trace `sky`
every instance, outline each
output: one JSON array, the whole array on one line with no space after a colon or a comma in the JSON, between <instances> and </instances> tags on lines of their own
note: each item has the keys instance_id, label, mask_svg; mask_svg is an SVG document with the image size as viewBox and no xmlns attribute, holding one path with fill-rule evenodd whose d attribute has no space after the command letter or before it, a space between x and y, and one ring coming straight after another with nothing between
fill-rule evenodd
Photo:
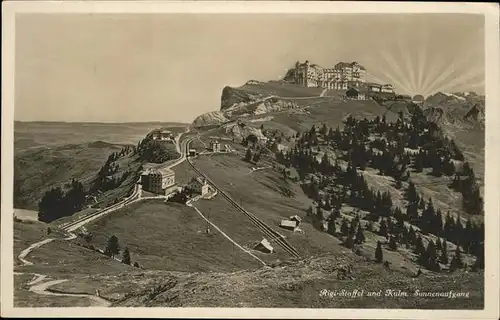
<instances>
[{"instance_id":1,"label":"sky","mask_svg":"<svg viewBox=\"0 0 500 320\"><path fill-rule=\"evenodd\" d=\"M219 110L222 89L226 86L239 86L250 80L277 80L298 61L308 60L324 67L333 67L338 61L357 61L367 69L368 80L393 84L398 92L427 95L439 91L474 91L484 94L484 21L482 15L446 14L370 14L312 14L306 15L260 14L18 14L16 18L15 121L125 122L159 121L172 122L189 122L202 113Z\"/></svg>"}]
</instances>

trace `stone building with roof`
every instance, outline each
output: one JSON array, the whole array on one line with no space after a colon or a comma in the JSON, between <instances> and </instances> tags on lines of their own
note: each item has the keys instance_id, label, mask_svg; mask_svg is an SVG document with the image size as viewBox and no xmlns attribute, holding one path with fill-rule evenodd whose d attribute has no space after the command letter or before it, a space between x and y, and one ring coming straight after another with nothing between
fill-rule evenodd
<instances>
[{"instance_id":1,"label":"stone building with roof","mask_svg":"<svg viewBox=\"0 0 500 320\"><path fill-rule=\"evenodd\" d=\"M220 142L217 140L214 140L210 141L210 150L213 152L220 152L221 150Z\"/></svg>"},{"instance_id":2,"label":"stone building with roof","mask_svg":"<svg viewBox=\"0 0 500 320\"><path fill-rule=\"evenodd\" d=\"M273 253L274 251L274 249L271 244L268 240L264 238L263 240L258 243L254 246L254 249L265 253Z\"/></svg>"},{"instance_id":3,"label":"stone building with roof","mask_svg":"<svg viewBox=\"0 0 500 320\"><path fill-rule=\"evenodd\" d=\"M144 172L141 177L141 182L143 190L154 193L159 194L165 194L167 189L175 185L175 173L173 170L166 168L160 169L151 169Z\"/></svg>"},{"instance_id":4,"label":"stone building with roof","mask_svg":"<svg viewBox=\"0 0 500 320\"><path fill-rule=\"evenodd\" d=\"M285 80L308 87L319 87L327 89L346 90L350 87L356 87L365 82L366 70L363 66L356 62L339 62L332 68L324 68L316 64L312 64L307 60L303 63L297 61L294 68L289 70L285 78Z\"/></svg>"},{"instance_id":5,"label":"stone building with roof","mask_svg":"<svg viewBox=\"0 0 500 320\"><path fill-rule=\"evenodd\" d=\"M203 176L199 176L199 177L194 178L190 181L189 186L194 192L201 195L202 196L204 196L209 193L209 186L206 180Z\"/></svg>"}]
</instances>

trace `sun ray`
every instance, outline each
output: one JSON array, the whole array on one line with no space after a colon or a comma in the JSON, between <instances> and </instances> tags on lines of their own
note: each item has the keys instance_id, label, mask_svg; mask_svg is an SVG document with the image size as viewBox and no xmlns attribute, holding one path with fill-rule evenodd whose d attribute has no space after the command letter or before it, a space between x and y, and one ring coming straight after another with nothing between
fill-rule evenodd
<instances>
[{"instance_id":1,"label":"sun ray","mask_svg":"<svg viewBox=\"0 0 500 320\"><path fill-rule=\"evenodd\" d=\"M449 66L444 63L440 57L434 57L429 65L429 69L431 70L425 77L425 79L423 83L420 88L421 93L424 94L427 90L428 87L430 83L430 81L435 80L438 76L440 74L446 70Z\"/></svg>"},{"instance_id":2,"label":"sun ray","mask_svg":"<svg viewBox=\"0 0 500 320\"><path fill-rule=\"evenodd\" d=\"M427 66L428 40L429 42L429 30L428 25L424 24L423 25L423 41L420 41L419 45L418 56L417 55L418 60L417 85L417 90L419 93L422 89L423 76Z\"/></svg>"},{"instance_id":3,"label":"sun ray","mask_svg":"<svg viewBox=\"0 0 500 320\"><path fill-rule=\"evenodd\" d=\"M409 82L411 88L414 93L415 91L415 74L413 66L408 54L405 55L405 49L402 48L406 47L401 43L401 39L405 37L397 37L395 41L400 54L405 66L406 72L408 74Z\"/></svg>"},{"instance_id":4,"label":"sun ray","mask_svg":"<svg viewBox=\"0 0 500 320\"><path fill-rule=\"evenodd\" d=\"M433 91L434 87L439 85L443 81L447 80L452 72L454 72L456 68L454 66L458 65L462 65L466 62L470 60L471 56L478 53L482 54L482 47L476 48L470 49L458 56L455 56L450 64L447 65L440 73L441 73L439 77L435 78L433 82L429 84L423 85L421 89L424 92ZM476 37L478 33L482 32L482 29L478 29L469 37ZM432 79L431 77L428 78Z\"/></svg>"},{"instance_id":5,"label":"sun ray","mask_svg":"<svg viewBox=\"0 0 500 320\"><path fill-rule=\"evenodd\" d=\"M398 77L394 77L391 73L387 72L387 69L384 70L386 71L383 71L377 70L379 74L383 74L384 76L392 81L394 85L396 85L401 88L402 88L407 91L408 91L408 87L402 84L397 78ZM388 81L384 81L379 79L377 82L383 82L380 84L384 84L390 82Z\"/></svg>"},{"instance_id":6,"label":"sun ray","mask_svg":"<svg viewBox=\"0 0 500 320\"><path fill-rule=\"evenodd\" d=\"M369 73L367 71L367 79L371 79L377 83L386 83L387 81L382 79L377 76L373 75L375 74Z\"/></svg>"},{"instance_id":7,"label":"sun ray","mask_svg":"<svg viewBox=\"0 0 500 320\"><path fill-rule=\"evenodd\" d=\"M400 63L397 63L394 58L390 52L390 50L386 50L382 53L383 52L378 52L378 56L382 58L389 66L391 66L397 77L401 81L397 81L401 84L399 85L402 86L402 84L401 80L407 80L406 76L405 78L405 72L399 67ZM404 87L409 88L411 87L411 84L407 81L406 82L404 86ZM411 90L409 91L413 91L415 90Z\"/></svg>"},{"instance_id":8,"label":"sun ray","mask_svg":"<svg viewBox=\"0 0 500 320\"><path fill-rule=\"evenodd\" d=\"M467 65L467 62L470 61L472 56L478 52L472 50L467 51L464 55L460 55L459 58L455 57L451 63L447 67L445 71L441 73L441 75L425 88L424 91L433 91L434 88L442 86L442 83L448 80L452 76L459 70L456 66Z\"/></svg>"},{"instance_id":9,"label":"sun ray","mask_svg":"<svg viewBox=\"0 0 500 320\"><path fill-rule=\"evenodd\" d=\"M484 90L485 82L485 80L483 79L481 80L479 80L479 81L472 84L467 85L470 91L475 91L472 89L477 88L482 90L480 91Z\"/></svg>"},{"instance_id":10,"label":"sun ray","mask_svg":"<svg viewBox=\"0 0 500 320\"><path fill-rule=\"evenodd\" d=\"M388 78L393 82L393 84L400 88L404 90L408 93L412 93L412 91L407 87L402 84L396 79L394 78L390 75L384 72L380 72L380 74L382 74ZM369 75L379 83L384 84L384 83L388 83L388 81L382 80L379 78L370 73Z\"/></svg>"},{"instance_id":11,"label":"sun ray","mask_svg":"<svg viewBox=\"0 0 500 320\"><path fill-rule=\"evenodd\" d=\"M471 84L458 84L455 86L449 88L449 91L453 92L462 91L476 91L473 89L477 88L481 89L484 88L485 80L483 79L481 79Z\"/></svg>"},{"instance_id":12,"label":"sun ray","mask_svg":"<svg viewBox=\"0 0 500 320\"><path fill-rule=\"evenodd\" d=\"M477 72L473 72L466 74L465 74L455 79L449 83L439 88L439 90L449 90L457 86L462 86L466 84L468 82L480 77L481 78L479 81L483 80L484 82L484 73L480 71L475 71Z\"/></svg>"},{"instance_id":13,"label":"sun ray","mask_svg":"<svg viewBox=\"0 0 500 320\"><path fill-rule=\"evenodd\" d=\"M376 65L380 67L385 71L382 73L392 80L394 84L402 88L404 87L406 91L410 92L408 84L403 85L402 80L406 79L405 74L399 67L399 63L395 62L395 61L391 54L391 50L389 50L387 42L381 44L370 41L372 42L367 44L371 47L381 46L382 51L370 52L369 56L367 53L365 60L374 61L373 65ZM381 66L380 62L383 60L384 63L385 61L385 65ZM393 67L396 66L396 68Z\"/></svg>"},{"instance_id":14,"label":"sun ray","mask_svg":"<svg viewBox=\"0 0 500 320\"><path fill-rule=\"evenodd\" d=\"M382 80L378 77L372 74L367 72L366 75L367 79L372 79L373 81L380 82L384 82L386 81Z\"/></svg>"},{"instance_id":15,"label":"sun ray","mask_svg":"<svg viewBox=\"0 0 500 320\"><path fill-rule=\"evenodd\" d=\"M424 95L426 95L439 91L445 85L447 81L454 79L457 75L463 74L463 70L448 68L447 70L446 68L446 73L440 74L443 76L440 81L439 81L435 84L422 91Z\"/></svg>"}]
</instances>

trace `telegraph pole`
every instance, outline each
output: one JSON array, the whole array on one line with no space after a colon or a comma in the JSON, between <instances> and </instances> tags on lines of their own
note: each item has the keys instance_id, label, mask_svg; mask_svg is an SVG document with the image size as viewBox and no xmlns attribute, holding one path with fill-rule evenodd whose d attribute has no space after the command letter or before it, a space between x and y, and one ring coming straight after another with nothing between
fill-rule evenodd
<instances>
[{"instance_id":1,"label":"telegraph pole","mask_svg":"<svg viewBox=\"0 0 500 320\"><path fill-rule=\"evenodd\" d=\"M206 234L210 233L210 225L209 221L207 221L206 233L208 233ZM207 216L207 220L211 220L210 219L210 216L211 210L209 207L209 214Z\"/></svg>"}]
</instances>

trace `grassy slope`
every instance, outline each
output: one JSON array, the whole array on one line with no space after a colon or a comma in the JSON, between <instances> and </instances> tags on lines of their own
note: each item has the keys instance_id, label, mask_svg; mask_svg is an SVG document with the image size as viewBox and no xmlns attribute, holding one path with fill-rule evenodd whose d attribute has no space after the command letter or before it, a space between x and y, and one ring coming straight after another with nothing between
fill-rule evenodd
<instances>
[{"instance_id":1,"label":"grassy slope","mask_svg":"<svg viewBox=\"0 0 500 320\"><path fill-rule=\"evenodd\" d=\"M477 177L482 179L484 176L485 158L484 160L485 136L485 130L478 124L473 125L469 124L462 126L458 122L458 125L446 124L440 123L441 127L446 135L454 140L459 148L463 151L466 160L470 162L475 171ZM427 104L426 108L432 106L443 109L446 114L458 121L463 118L473 105L471 102L465 102L457 101L453 104ZM407 104L403 102L387 102L386 105L389 108L395 113L402 111L407 114Z\"/></svg>"},{"instance_id":2,"label":"grassy slope","mask_svg":"<svg viewBox=\"0 0 500 320\"><path fill-rule=\"evenodd\" d=\"M265 96L270 95L274 95L284 97L302 97L319 96L322 91L322 88L309 88L302 86L292 84L273 82L265 82L267 83L253 84L247 84L236 89L243 90L247 92L257 94L261 94Z\"/></svg>"},{"instance_id":3,"label":"grassy slope","mask_svg":"<svg viewBox=\"0 0 500 320\"><path fill-rule=\"evenodd\" d=\"M187 307L277 307L294 308L298 307L313 308L410 308L433 309L478 309L482 308L484 298L482 285L477 285L483 275L479 273L460 273L445 275L423 275L418 278L410 278L396 271L384 269L381 265L366 261L366 259L348 254L341 256L325 256L309 259L293 266L284 266L247 272L193 274L162 272L133 272L129 274L111 275L100 277L90 276L71 283L63 283L54 288L92 292L92 288L99 286L103 296L121 299L115 302L116 306ZM417 289L423 292L447 291L468 292L469 298L448 298L380 297L367 297L367 292L387 289L405 290L410 296ZM365 296L361 298L340 297L332 298L321 297L320 293L322 289L351 291L355 289L365 290ZM353 279L339 280L337 274L339 269L348 265L353 267ZM151 289L162 287L166 289L155 296L150 296ZM123 290L129 292L126 298ZM87 287L89 283L93 286Z\"/></svg>"},{"instance_id":4,"label":"grassy slope","mask_svg":"<svg viewBox=\"0 0 500 320\"><path fill-rule=\"evenodd\" d=\"M96 238L93 242L96 246L104 247L107 239L112 235L117 235L122 247L128 246L130 250L133 261L138 261L140 265L148 269L194 271L192 272L222 270L226 271L259 267L258 262L240 250L234 249L231 243L220 234L215 231L210 234L205 234L206 222L191 208L177 204L166 204L161 201L148 201L134 204L91 224L87 228L96 234Z\"/></svg>"},{"instance_id":5,"label":"grassy slope","mask_svg":"<svg viewBox=\"0 0 500 320\"><path fill-rule=\"evenodd\" d=\"M414 279L399 271L388 271L340 246L337 239L314 229L307 223L303 223L304 235L281 231L305 258L312 255L328 255L300 265L269 270L243 271L228 273L182 273L155 271L112 272L108 275L90 276L79 275L69 283L59 284L56 288L94 293L96 286L107 296L123 297L125 292L132 290L136 293L117 305L126 306L165 306L286 307L352 307L423 308L478 308L482 306L483 292L483 273L429 274ZM237 156L214 156L213 158L201 157L194 162L236 200L242 199L243 206L273 226L283 217L297 213L303 217L309 202L296 185L285 185L279 173L267 170L259 171L248 175L249 167ZM113 226L106 221L96 240L103 244L109 232L115 230L120 240L126 239L132 252L132 259L136 259L142 264L143 259L138 253L143 246L144 235L156 242L155 235L165 233L164 227L181 223L188 226L183 231L167 229L176 243L167 247L184 246L186 241L193 242L192 230L201 229L206 225L188 221L192 216L171 211L167 216L163 214L165 203L149 203L142 208L135 208L134 219L130 219L133 212L121 212L130 217L118 220L113 216ZM355 116L373 116L383 114L386 109L370 101L356 102L323 101L325 99L311 99L311 101L300 100L299 105L309 105L314 102L321 102L307 110L309 114L296 115L286 112L271 114L274 118L269 122L263 122L265 126L288 129L290 133L309 129L312 124L326 123L330 126L337 126L350 112ZM335 289L368 288L375 290L388 288L433 291L437 288L470 291L471 299L428 298L424 299L364 298L360 300L349 298L323 299L318 294L322 288ZM232 237L245 246L259 236L259 232L218 195L215 199L196 203L197 207ZM294 89L289 86L273 83L262 85L245 85L245 90L285 96L310 96L310 88ZM355 266L355 279L339 281L335 276L335 268L348 262ZM171 283L174 278L177 284L171 289L151 300L145 298L152 287L162 284ZM193 175L183 163L179 168L178 180L182 182ZM383 188L392 188L391 182L374 175L369 180ZM280 188L288 188L296 192L293 199L280 194ZM166 249L166 244L154 242L153 251ZM182 257L182 253L174 252L176 260L187 261L189 270L191 262ZM217 270L221 270L220 261L211 260L205 270L210 270L210 265L218 265ZM396 117L396 112L388 112L388 121ZM392 253L384 250L384 257L391 260ZM377 235L366 232L367 238L377 239ZM215 254L231 251L227 249L214 250ZM162 264L173 265L178 263L166 260ZM139 232L144 226L153 232ZM275 257L283 257L279 252ZM138 250L131 249L135 245Z\"/></svg>"},{"instance_id":6,"label":"grassy slope","mask_svg":"<svg viewBox=\"0 0 500 320\"><path fill-rule=\"evenodd\" d=\"M73 177L83 181L90 181L106 160L109 154L118 151L122 148L116 145L107 144L102 147L91 147L87 144L81 145L67 145L50 148L33 149L22 152L16 155L15 160L18 170L15 170L16 178L19 182L21 190L21 195L16 201L24 208L36 210L39 201L47 190L53 187L69 182Z\"/></svg>"},{"instance_id":7,"label":"grassy slope","mask_svg":"<svg viewBox=\"0 0 500 320\"><path fill-rule=\"evenodd\" d=\"M14 233L14 244L13 248L14 258L14 265L20 265L17 257L21 252L22 250L26 249L29 245L47 238L63 237L63 234L53 227L51 226L52 232L49 236L47 233L47 229L49 225L41 222L35 221L15 221L13 233Z\"/></svg>"},{"instance_id":8,"label":"grassy slope","mask_svg":"<svg viewBox=\"0 0 500 320\"><path fill-rule=\"evenodd\" d=\"M79 179L87 185L91 183L96 173L105 162L109 154L120 150L123 145L136 145L150 130L160 127L168 127L173 133L183 132L185 127L178 124L172 126L166 123L112 124L90 123L23 123L15 122L14 148L15 152L15 179L22 190L15 201L15 207L36 210L39 201L47 189L69 182L73 178ZM105 201L123 196L124 190L119 190L105 199ZM127 165L127 161L121 161L120 166L124 169ZM127 182L127 192L131 184Z\"/></svg>"},{"instance_id":9,"label":"grassy slope","mask_svg":"<svg viewBox=\"0 0 500 320\"><path fill-rule=\"evenodd\" d=\"M477 128L469 128L465 129L455 128L445 128L445 132L450 138L454 139L457 145L464 153L466 160L470 162L475 172L477 178L484 179L485 161L485 131L483 129ZM483 181L482 185L484 185L484 180Z\"/></svg>"},{"instance_id":10,"label":"grassy slope","mask_svg":"<svg viewBox=\"0 0 500 320\"><path fill-rule=\"evenodd\" d=\"M229 156L208 157L200 157L194 161L195 165L203 171L219 186L224 190L236 201L241 203L245 209L252 213L287 237L291 244L295 246L304 257L326 252L340 253L343 249L338 246L339 241L325 233L317 231L308 224L302 226L306 234L295 233L279 228L278 224L283 219L296 214L303 217L311 201L305 196L298 185L284 182L279 173L271 169L266 169L248 174L251 169L237 156ZM281 191L288 187L294 194L293 198L286 197Z\"/></svg>"},{"instance_id":11,"label":"grassy slope","mask_svg":"<svg viewBox=\"0 0 500 320\"><path fill-rule=\"evenodd\" d=\"M343 119L347 118L350 114L357 117L364 117L371 118L378 115L381 116L386 112L385 108L370 100L362 101L346 101L328 100L307 109L307 114L293 113L281 113L274 116L273 122L277 122L287 126L296 131L304 131L309 129L314 124L318 125L324 123L331 127L342 126ZM396 115L389 111L387 114L388 121L394 119Z\"/></svg>"},{"instance_id":12,"label":"grassy slope","mask_svg":"<svg viewBox=\"0 0 500 320\"><path fill-rule=\"evenodd\" d=\"M43 296L30 292L28 284L34 277L29 273L35 273L47 275L49 279L69 279L78 278L87 275L110 274L122 272L129 272L135 269L108 258L102 255L83 248L67 241L61 239L65 237L60 231L52 227L53 232L47 236L47 224L39 222L20 222L14 221L14 261L15 271L26 274L14 276L14 302L17 307L58 307L65 306L80 307L90 306L90 300L80 298ZM47 238L53 238L57 239L36 249L25 258L34 264L22 267L17 257L20 252L32 244Z\"/></svg>"},{"instance_id":13,"label":"grassy slope","mask_svg":"<svg viewBox=\"0 0 500 320\"><path fill-rule=\"evenodd\" d=\"M33 275L27 274L14 276L14 307L31 307L35 306L40 307L61 307L65 306L78 307L89 307L91 304L89 299L83 299L79 297L42 296L29 291L29 287L27 284L33 279Z\"/></svg>"}]
</instances>

